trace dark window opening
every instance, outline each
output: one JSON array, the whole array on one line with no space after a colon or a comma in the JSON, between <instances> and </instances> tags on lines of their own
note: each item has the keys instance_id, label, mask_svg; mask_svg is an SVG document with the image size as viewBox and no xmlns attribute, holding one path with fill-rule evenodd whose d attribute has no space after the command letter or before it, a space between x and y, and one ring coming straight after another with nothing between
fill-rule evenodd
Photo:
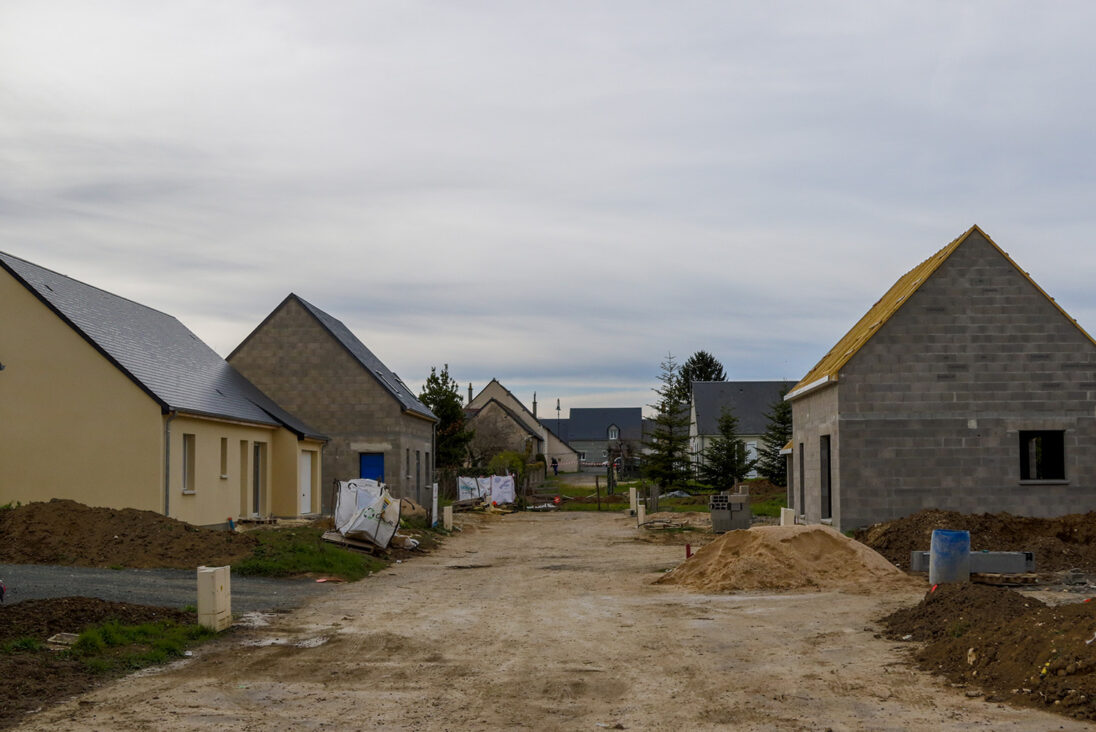
<instances>
[{"instance_id":1,"label":"dark window opening","mask_svg":"<svg viewBox=\"0 0 1096 732\"><path fill-rule=\"evenodd\" d=\"M831 481L830 456L830 435L822 435L820 438L820 478L821 518L826 519L832 518Z\"/></svg>"},{"instance_id":2,"label":"dark window opening","mask_svg":"<svg viewBox=\"0 0 1096 732\"><path fill-rule=\"evenodd\" d=\"M805 514L805 474L804 445L801 441L798 446L799 477L798 486L799 500L796 508L799 514Z\"/></svg>"},{"instance_id":3,"label":"dark window opening","mask_svg":"<svg viewBox=\"0 0 1096 732\"><path fill-rule=\"evenodd\" d=\"M1065 480L1064 431L1019 431L1021 480Z\"/></svg>"}]
</instances>

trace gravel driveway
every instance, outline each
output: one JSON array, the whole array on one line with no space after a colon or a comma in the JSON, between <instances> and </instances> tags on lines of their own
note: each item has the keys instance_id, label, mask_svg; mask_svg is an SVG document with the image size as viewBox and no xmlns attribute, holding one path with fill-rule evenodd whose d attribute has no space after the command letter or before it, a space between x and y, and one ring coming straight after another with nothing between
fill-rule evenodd
<instances>
[{"instance_id":1,"label":"gravel driveway","mask_svg":"<svg viewBox=\"0 0 1096 732\"><path fill-rule=\"evenodd\" d=\"M158 569L126 569L118 570L47 565L22 565L0 564L0 578L8 589L3 603L10 604L24 600L73 596L87 596L113 601L179 608L196 604L196 570ZM234 613L288 609L299 606L310 597L328 592L334 583L319 583L309 579L276 579L233 575L231 579L232 609Z\"/></svg>"}]
</instances>

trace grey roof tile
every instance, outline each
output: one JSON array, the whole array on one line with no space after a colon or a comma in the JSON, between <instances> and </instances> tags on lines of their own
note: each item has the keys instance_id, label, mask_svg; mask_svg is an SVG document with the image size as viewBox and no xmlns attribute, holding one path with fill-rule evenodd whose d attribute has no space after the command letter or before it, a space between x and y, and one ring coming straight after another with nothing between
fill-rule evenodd
<instances>
[{"instance_id":1,"label":"grey roof tile","mask_svg":"<svg viewBox=\"0 0 1096 732\"><path fill-rule=\"evenodd\" d=\"M282 409L239 373L179 321L172 316L44 268L12 255L0 252L0 264L155 400L164 409L271 425L283 425L300 435L322 438L321 434Z\"/></svg>"},{"instance_id":2,"label":"grey roof tile","mask_svg":"<svg viewBox=\"0 0 1096 732\"><path fill-rule=\"evenodd\" d=\"M766 415L781 395L781 391L790 387L792 382L784 381L727 381L723 382L694 382L692 386L694 403L697 415L697 430L700 435L718 434L718 421L725 406L729 406L738 420L738 433L745 435L763 435L767 425Z\"/></svg>"},{"instance_id":3,"label":"grey roof tile","mask_svg":"<svg viewBox=\"0 0 1096 732\"><path fill-rule=\"evenodd\" d=\"M607 440L608 427L615 424L620 430L620 439L625 440L639 440L643 439L642 414L642 407L625 407L621 408L571 408L568 426L569 441L582 441Z\"/></svg>"}]
</instances>

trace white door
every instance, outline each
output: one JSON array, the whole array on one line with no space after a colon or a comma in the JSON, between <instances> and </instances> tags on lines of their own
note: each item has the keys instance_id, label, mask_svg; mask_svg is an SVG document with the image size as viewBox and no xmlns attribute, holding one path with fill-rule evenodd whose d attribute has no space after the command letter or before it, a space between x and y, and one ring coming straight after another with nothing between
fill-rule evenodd
<instances>
[{"instance_id":1,"label":"white door","mask_svg":"<svg viewBox=\"0 0 1096 732\"><path fill-rule=\"evenodd\" d=\"M312 513L312 453L308 452L301 452L299 458L299 514L305 514Z\"/></svg>"}]
</instances>

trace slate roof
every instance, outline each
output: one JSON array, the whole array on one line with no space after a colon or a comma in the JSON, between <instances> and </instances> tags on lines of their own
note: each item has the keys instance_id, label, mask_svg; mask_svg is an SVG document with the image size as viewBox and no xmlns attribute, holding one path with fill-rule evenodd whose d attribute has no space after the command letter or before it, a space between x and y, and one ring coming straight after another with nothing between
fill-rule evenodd
<instances>
[{"instance_id":1,"label":"slate roof","mask_svg":"<svg viewBox=\"0 0 1096 732\"><path fill-rule=\"evenodd\" d=\"M12 255L0 252L0 265L160 405L160 409L269 425L283 425L300 436L326 439L323 435L283 410L174 317L164 313L44 268Z\"/></svg>"},{"instance_id":2,"label":"slate roof","mask_svg":"<svg viewBox=\"0 0 1096 732\"><path fill-rule=\"evenodd\" d=\"M832 381L836 381L839 371L863 346L900 308L941 265L970 237L976 233L982 237L1012 265L1095 345L1093 338L1024 271L983 231L975 224L960 236L901 277L837 343L788 394L789 399Z\"/></svg>"},{"instance_id":3,"label":"slate roof","mask_svg":"<svg viewBox=\"0 0 1096 732\"><path fill-rule=\"evenodd\" d=\"M767 425L766 415L774 403L780 399L782 390L791 386L789 381L726 381L722 382L693 382L692 387L697 423L697 433L701 435L713 435L719 433L718 422L724 407L729 407L738 421L738 433L745 435L759 435L764 433Z\"/></svg>"},{"instance_id":4,"label":"slate roof","mask_svg":"<svg viewBox=\"0 0 1096 732\"><path fill-rule=\"evenodd\" d=\"M565 443L569 442L569 419L561 418L559 420L549 417L538 419L542 426L546 428L560 440Z\"/></svg>"},{"instance_id":5,"label":"slate roof","mask_svg":"<svg viewBox=\"0 0 1096 732\"><path fill-rule=\"evenodd\" d=\"M615 424L620 430L620 440L639 440L643 439L642 414L642 407L625 407L623 408L571 408L568 427L569 441L602 441L608 439L607 434L609 426Z\"/></svg>"},{"instance_id":6,"label":"slate roof","mask_svg":"<svg viewBox=\"0 0 1096 732\"><path fill-rule=\"evenodd\" d=\"M296 299L358 362L374 376L377 380L401 405L405 411L409 411L432 420L438 421L432 411L419 400L395 372L389 369L339 320L300 297L291 293L288 298Z\"/></svg>"}]
</instances>

